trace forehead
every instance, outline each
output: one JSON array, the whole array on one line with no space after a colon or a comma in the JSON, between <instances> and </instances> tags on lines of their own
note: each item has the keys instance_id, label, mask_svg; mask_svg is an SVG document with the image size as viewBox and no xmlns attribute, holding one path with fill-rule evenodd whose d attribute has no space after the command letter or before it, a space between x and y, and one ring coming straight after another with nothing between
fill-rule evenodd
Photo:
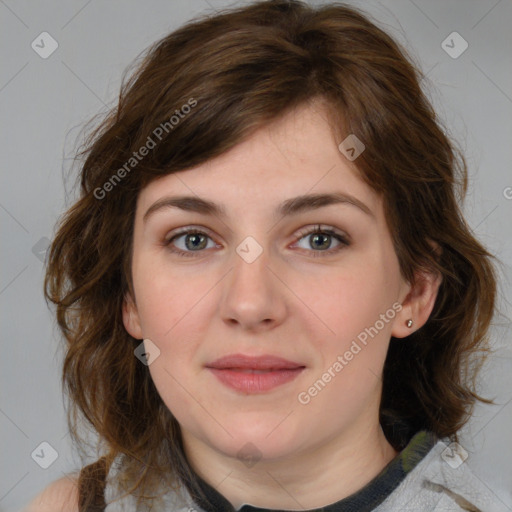
<instances>
[{"instance_id":1,"label":"forehead","mask_svg":"<svg viewBox=\"0 0 512 512\"><path fill-rule=\"evenodd\" d=\"M374 210L378 208L379 196L360 178L356 163L348 160L337 147L341 141L337 141L328 122L326 110L323 105L315 103L300 106L274 121L260 128L242 142L221 155L190 169L167 175L148 184L139 194L138 215L143 215L152 204L163 197L173 195L197 196L224 204L228 209L232 206L240 214L248 213L243 208L264 209L273 208L287 198L308 194L341 192L354 196Z\"/></svg>"}]
</instances>

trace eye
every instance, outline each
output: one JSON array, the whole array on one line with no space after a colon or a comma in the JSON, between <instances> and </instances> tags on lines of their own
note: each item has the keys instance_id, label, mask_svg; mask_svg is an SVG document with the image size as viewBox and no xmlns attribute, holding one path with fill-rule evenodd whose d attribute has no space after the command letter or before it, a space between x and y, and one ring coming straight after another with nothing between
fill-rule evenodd
<instances>
[{"instance_id":1,"label":"eye","mask_svg":"<svg viewBox=\"0 0 512 512\"><path fill-rule=\"evenodd\" d=\"M172 252L181 256L190 257L195 255L192 253L202 252L202 249L215 247L216 245L208 234L199 230L191 228L184 228L169 239L164 241L163 245L167 247ZM211 239L212 245L208 246L208 239Z\"/></svg>"},{"instance_id":2,"label":"eye","mask_svg":"<svg viewBox=\"0 0 512 512\"><path fill-rule=\"evenodd\" d=\"M301 248L308 250L313 249L311 256L316 257L327 255L331 255L338 252L350 244L348 237L338 232L333 227L323 227L320 225L315 226L317 227L300 232L301 237L297 243L298 245L303 240L310 239L306 242L307 246ZM333 249L332 246L333 239L338 243Z\"/></svg>"},{"instance_id":3,"label":"eye","mask_svg":"<svg viewBox=\"0 0 512 512\"><path fill-rule=\"evenodd\" d=\"M296 244L300 247L301 241L310 237L306 247L301 247L311 253L312 257L327 256L340 251L345 247L350 245L349 237L339 232L334 228L327 226L318 225L308 230L303 230L298 233L301 237ZM194 257L194 253L198 253L203 252L203 249L218 247L209 234L196 228L183 228L162 243L171 252L183 257ZM332 245L334 240L337 244L333 249Z\"/></svg>"}]
</instances>

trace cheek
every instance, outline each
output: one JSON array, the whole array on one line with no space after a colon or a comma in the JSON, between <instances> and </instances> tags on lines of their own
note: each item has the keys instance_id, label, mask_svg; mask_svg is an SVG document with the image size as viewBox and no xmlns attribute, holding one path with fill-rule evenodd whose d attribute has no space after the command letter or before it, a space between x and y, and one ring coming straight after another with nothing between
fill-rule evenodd
<instances>
[{"instance_id":1,"label":"cheek","mask_svg":"<svg viewBox=\"0 0 512 512\"><path fill-rule=\"evenodd\" d=\"M167 300L159 301L156 293L146 303L145 317L146 321L146 328L145 335L157 345L160 351L159 357L149 366L151 377L159 394L166 405L180 423L190 417L191 411L195 411L200 397L195 386L199 380L201 369L197 357L204 336L201 332L201 326L197 324L196 309L188 307L188 301L184 298L171 301Z\"/></svg>"},{"instance_id":2,"label":"cheek","mask_svg":"<svg viewBox=\"0 0 512 512\"><path fill-rule=\"evenodd\" d=\"M392 307L395 300L394 289L390 276L395 270L388 262L384 264L382 258L360 258L320 280L309 278L302 282L299 293L304 294L308 288L310 292L307 304L316 314L309 314L304 325L308 338L314 342L318 356L318 363L322 373L312 375L311 385L318 379L324 382L329 380L329 391L322 393L322 398L318 405L324 400L328 403L334 396L339 407L357 408L357 401L365 401L379 385L379 379L386 356L392 327L392 322L397 312ZM330 370L331 374L324 374Z\"/></svg>"},{"instance_id":3,"label":"cheek","mask_svg":"<svg viewBox=\"0 0 512 512\"><path fill-rule=\"evenodd\" d=\"M318 365L316 370L311 375L302 391L311 398L311 408L305 407L305 411L319 411L326 422L339 423L340 418L349 418L362 414L372 400L379 396L382 370L387 353L392 323L395 313L388 293L383 292L382 282L385 277L377 272L359 271L353 267L351 273L340 273L326 281L322 291L317 291L311 298L312 307L322 322L312 314L311 321L306 323L307 335L314 342ZM385 320L381 320L380 315L384 315Z\"/></svg>"},{"instance_id":4,"label":"cheek","mask_svg":"<svg viewBox=\"0 0 512 512\"><path fill-rule=\"evenodd\" d=\"M197 406L197 401L195 389L191 385L191 381L181 374L180 369L185 365L182 361L180 365L173 364L171 357L180 359L180 355L173 352L170 358L168 351L173 351L172 347L164 347L159 358L154 361L149 367L151 378L159 395L167 408L180 423L186 422L189 415Z\"/></svg>"},{"instance_id":5,"label":"cheek","mask_svg":"<svg viewBox=\"0 0 512 512\"><path fill-rule=\"evenodd\" d=\"M386 270L380 262L370 262L366 264L359 264L344 268L336 272L332 272L322 280L308 279L298 284L299 291L298 295L308 297L306 303L317 316L321 319L324 327L321 332L347 340L355 337L359 332L371 326L392 307L395 295Z\"/></svg>"},{"instance_id":6,"label":"cheek","mask_svg":"<svg viewBox=\"0 0 512 512\"><path fill-rule=\"evenodd\" d=\"M164 342L172 338L174 333L181 328L181 324L193 311L195 306L208 289L204 277L186 276L174 269L148 259L148 263L144 265L142 259L138 267L134 267L134 280L136 284L135 291L138 309L145 337L158 339Z\"/></svg>"}]
</instances>

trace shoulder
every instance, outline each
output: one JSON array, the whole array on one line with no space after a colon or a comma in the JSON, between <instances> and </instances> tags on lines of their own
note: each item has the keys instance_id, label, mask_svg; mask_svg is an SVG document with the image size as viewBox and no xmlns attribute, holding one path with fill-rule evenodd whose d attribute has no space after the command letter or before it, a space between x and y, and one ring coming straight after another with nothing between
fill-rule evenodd
<instances>
[{"instance_id":1,"label":"shoulder","mask_svg":"<svg viewBox=\"0 0 512 512\"><path fill-rule=\"evenodd\" d=\"M468 454L458 443L452 442L448 439L439 439L424 458L409 472L399 485L376 510L380 512L392 512L400 510L463 511L473 511L477 510L499 512L511 511L498 497L487 484L474 474L466 460Z\"/></svg>"},{"instance_id":2,"label":"shoulder","mask_svg":"<svg viewBox=\"0 0 512 512\"><path fill-rule=\"evenodd\" d=\"M78 501L79 497L78 486L78 475L74 474L59 479L53 482L39 494L24 508L22 512L78 512Z\"/></svg>"}]
</instances>

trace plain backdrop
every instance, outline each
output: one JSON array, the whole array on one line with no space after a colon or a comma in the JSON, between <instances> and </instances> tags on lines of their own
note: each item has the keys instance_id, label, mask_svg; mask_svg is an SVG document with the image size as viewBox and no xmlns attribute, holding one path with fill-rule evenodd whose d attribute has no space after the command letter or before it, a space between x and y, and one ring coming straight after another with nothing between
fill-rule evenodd
<instances>
[{"instance_id":1,"label":"plain backdrop","mask_svg":"<svg viewBox=\"0 0 512 512\"><path fill-rule=\"evenodd\" d=\"M196 15L248 2L216 0L109 0L54 1L0 0L1 73L0 86L2 160L0 198L1 249L0 294L2 347L0 391L0 512L16 511L52 481L82 466L70 443L60 382L62 356L60 336L42 295L44 253L58 218L75 199L74 176L70 171L76 139L85 122L114 105L124 70L145 48ZM428 76L423 85L446 127L465 152L472 181L464 207L465 216L478 237L500 260L500 312L491 336L497 352L487 363L478 385L484 394L496 400L496 405L479 405L463 433L461 443L470 455L465 463L512 511L512 360L510 318L512 243L512 157L512 2L508 0L387 0L346 3L365 9L377 23L402 43ZM52 55L44 55L57 45Z\"/></svg>"}]
</instances>

